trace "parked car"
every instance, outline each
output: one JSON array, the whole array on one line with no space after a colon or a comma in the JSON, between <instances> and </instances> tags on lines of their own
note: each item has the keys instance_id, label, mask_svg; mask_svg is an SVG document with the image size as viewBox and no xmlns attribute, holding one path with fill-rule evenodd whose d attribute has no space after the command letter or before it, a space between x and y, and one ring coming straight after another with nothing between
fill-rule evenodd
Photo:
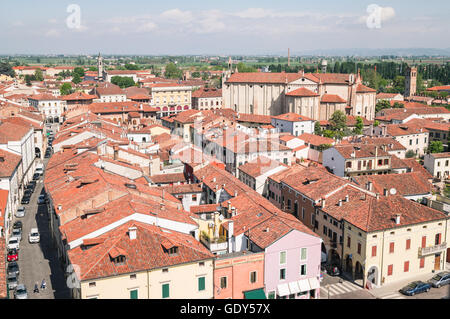
<instances>
[{"instance_id":1,"label":"parked car","mask_svg":"<svg viewBox=\"0 0 450 319\"><path fill-rule=\"evenodd\" d=\"M11 237L8 242L7 247L7 249L15 249L19 250L20 242L19 243L19 238L15 237Z\"/></svg>"},{"instance_id":2,"label":"parked car","mask_svg":"<svg viewBox=\"0 0 450 319\"><path fill-rule=\"evenodd\" d=\"M12 235L13 239L14 237L19 239L19 243L22 239L22 233L21 229L17 228L16 228L12 230Z\"/></svg>"},{"instance_id":3,"label":"parked car","mask_svg":"<svg viewBox=\"0 0 450 319\"><path fill-rule=\"evenodd\" d=\"M432 287L439 288L442 286L449 284L450 284L450 272L446 271L437 274L428 281L428 282Z\"/></svg>"},{"instance_id":4,"label":"parked car","mask_svg":"<svg viewBox=\"0 0 450 319\"><path fill-rule=\"evenodd\" d=\"M22 206L18 208L15 215L16 217L20 218L25 216L25 208Z\"/></svg>"},{"instance_id":5,"label":"parked car","mask_svg":"<svg viewBox=\"0 0 450 319\"><path fill-rule=\"evenodd\" d=\"M24 194L24 196L28 197L32 197L31 196L33 192L33 190L29 189L25 189Z\"/></svg>"},{"instance_id":6,"label":"parked car","mask_svg":"<svg viewBox=\"0 0 450 319\"><path fill-rule=\"evenodd\" d=\"M13 226L13 229L17 229L15 228L22 230L22 222L20 221L16 221Z\"/></svg>"},{"instance_id":7,"label":"parked car","mask_svg":"<svg viewBox=\"0 0 450 319\"><path fill-rule=\"evenodd\" d=\"M29 235L29 243L39 243L40 239L40 235L38 229L36 228L32 228Z\"/></svg>"},{"instance_id":8,"label":"parked car","mask_svg":"<svg viewBox=\"0 0 450 319\"><path fill-rule=\"evenodd\" d=\"M30 202L31 196L24 196L21 201L22 206L23 205L31 203Z\"/></svg>"},{"instance_id":9,"label":"parked car","mask_svg":"<svg viewBox=\"0 0 450 319\"><path fill-rule=\"evenodd\" d=\"M412 296L418 293L428 292L431 288L431 285L427 283L420 281L414 281L409 284L401 289L400 290L401 293L407 295Z\"/></svg>"},{"instance_id":10,"label":"parked car","mask_svg":"<svg viewBox=\"0 0 450 319\"><path fill-rule=\"evenodd\" d=\"M10 249L9 251L8 249L7 260L9 262L17 261L18 259L18 250L16 249Z\"/></svg>"},{"instance_id":11,"label":"parked car","mask_svg":"<svg viewBox=\"0 0 450 319\"><path fill-rule=\"evenodd\" d=\"M49 154L51 153L46 151L45 156L44 154L44 158L49 158L51 154Z\"/></svg>"},{"instance_id":12,"label":"parked car","mask_svg":"<svg viewBox=\"0 0 450 319\"><path fill-rule=\"evenodd\" d=\"M46 200L46 196L42 194L43 195L39 195L38 200L38 204L45 204Z\"/></svg>"},{"instance_id":13,"label":"parked car","mask_svg":"<svg viewBox=\"0 0 450 319\"><path fill-rule=\"evenodd\" d=\"M7 280L8 288L11 289L15 289L17 287L18 283L18 279L16 274L10 274L7 276Z\"/></svg>"},{"instance_id":14,"label":"parked car","mask_svg":"<svg viewBox=\"0 0 450 319\"><path fill-rule=\"evenodd\" d=\"M26 288L24 284L19 284L15 289L14 294L14 298L17 299L28 299L28 296Z\"/></svg>"},{"instance_id":15,"label":"parked car","mask_svg":"<svg viewBox=\"0 0 450 319\"><path fill-rule=\"evenodd\" d=\"M35 181L30 181L26 187L26 190L30 191L32 193L34 192L36 185Z\"/></svg>"},{"instance_id":16,"label":"parked car","mask_svg":"<svg viewBox=\"0 0 450 319\"><path fill-rule=\"evenodd\" d=\"M7 274L14 274L19 275L19 267L17 263L18 262L10 262L9 264L8 262L7 270Z\"/></svg>"},{"instance_id":17,"label":"parked car","mask_svg":"<svg viewBox=\"0 0 450 319\"><path fill-rule=\"evenodd\" d=\"M41 176L42 176L44 171L43 170L42 168L36 168L35 173L40 175Z\"/></svg>"},{"instance_id":18,"label":"parked car","mask_svg":"<svg viewBox=\"0 0 450 319\"><path fill-rule=\"evenodd\" d=\"M33 176L33 180L38 180L40 178L40 174L38 173L34 173Z\"/></svg>"}]
</instances>

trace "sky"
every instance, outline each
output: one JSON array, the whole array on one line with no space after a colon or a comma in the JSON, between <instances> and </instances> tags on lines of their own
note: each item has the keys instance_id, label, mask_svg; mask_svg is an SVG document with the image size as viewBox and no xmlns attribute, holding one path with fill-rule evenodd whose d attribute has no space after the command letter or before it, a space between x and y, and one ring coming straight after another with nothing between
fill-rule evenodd
<instances>
[{"instance_id":1,"label":"sky","mask_svg":"<svg viewBox=\"0 0 450 319\"><path fill-rule=\"evenodd\" d=\"M382 48L449 48L450 12L450 0L409 1L405 0L379 1L375 0L324 0L306 1L300 0L266 1L230 0L226 1L174 0L157 1L151 0L69 0L28 0L14 1L0 0L0 54L92 54L99 52L106 54L168 55L198 55L202 54L235 55L252 55L278 54L290 48L292 54L309 50L322 50L352 48L377 49Z\"/></svg>"}]
</instances>

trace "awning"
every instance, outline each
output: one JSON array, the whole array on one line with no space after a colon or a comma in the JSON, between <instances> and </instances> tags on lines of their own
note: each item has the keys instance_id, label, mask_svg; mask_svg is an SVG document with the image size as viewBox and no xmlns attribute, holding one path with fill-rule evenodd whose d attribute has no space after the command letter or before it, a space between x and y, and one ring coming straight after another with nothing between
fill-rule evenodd
<instances>
[{"instance_id":1,"label":"awning","mask_svg":"<svg viewBox=\"0 0 450 319\"><path fill-rule=\"evenodd\" d=\"M291 294L295 294L300 292L300 289L297 282L295 281L293 282L291 282L288 284L290 291Z\"/></svg>"},{"instance_id":2,"label":"awning","mask_svg":"<svg viewBox=\"0 0 450 319\"><path fill-rule=\"evenodd\" d=\"M282 296L280 297L286 296L290 294L290 291L287 283L285 284L281 284L277 286L278 294L278 296Z\"/></svg>"},{"instance_id":3,"label":"awning","mask_svg":"<svg viewBox=\"0 0 450 319\"><path fill-rule=\"evenodd\" d=\"M307 279L302 279L304 280L299 280L298 283L299 288L301 292L303 292L311 290L309 282Z\"/></svg>"},{"instance_id":4,"label":"awning","mask_svg":"<svg viewBox=\"0 0 450 319\"><path fill-rule=\"evenodd\" d=\"M245 299L266 299L266 296L264 291L261 287L260 289L257 289L249 291L244 292Z\"/></svg>"},{"instance_id":5,"label":"awning","mask_svg":"<svg viewBox=\"0 0 450 319\"><path fill-rule=\"evenodd\" d=\"M320 284L318 279L315 277L313 278L309 278L309 282L310 284L311 290L314 289L318 289L320 288Z\"/></svg>"}]
</instances>

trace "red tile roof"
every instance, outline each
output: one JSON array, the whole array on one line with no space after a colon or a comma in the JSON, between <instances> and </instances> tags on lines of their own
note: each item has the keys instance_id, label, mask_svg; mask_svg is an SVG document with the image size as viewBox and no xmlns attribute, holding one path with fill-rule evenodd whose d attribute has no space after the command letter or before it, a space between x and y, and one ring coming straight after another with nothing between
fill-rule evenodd
<instances>
[{"instance_id":1,"label":"red tile roof","mask_svg":"<svg viewBox=\"0 0 450 319\"><path fill-rule=\"evenodd\" d=\"M213 254L191 236L173 231L164 230L156 226L131 221L123 225L110 231L105 241L86 250L82 250L81 247L76 247L68 252L70 263L80 265L80 280L82 281L118 275L128 273L174 266L213 258ZM125 264L121 265L116 265L111 259L110 254L111 250L113 255L118 255L113 252L115 251L121 254L126 254ZM162 245L168 242L178 247L178 252L174 255L169 255ZM137 239L131 240L128 235L128 229L132 226L136 228Z\"/></svg>"},{"instance_id":2,"label":"red tile roof","mask_svg":"<svg viewBox=\"0 0 450 319\"><path fill-rule=\"evenodd\" d=\"M342 98L338 95L332 94L324 94L321 98L321 103L347 103L347 101Z\"/></svg>"},{"instance_id":3,"label":"red tile roof","mask_svg":"<svg viewBox=\"0 0 450 319\"><path fill-rule=\"evenodd\" d=\"M302 88L297 89L292 91L288 93L286 93L286 96L301 97L312 97L319 96L318 94L308 89L302 87Z\"/></svg>"},{"instance_id":4,"label":"red tile roof","mask_svg":"<svg viewBox=\"0 0 450 319\"><path fill-rule=\"evenodd\" d=\"M202 88L197 90L192 93L192 98L213 98L222 97L222 89L214 89Z\"/></svg>"},{"instance_id":5,"label":"red tile roof","mask_svg":"<svg viewBox=\"0 0 450 319\"><path fill-rule=\"evenodd\" d=\"M273 116L272 118L286 121L293 122L309 121L313 121L314 120L305 116L290 112L291 113L287 113L276 116Z\"/></svg>"},{"instance_id":6,"label":"red tile roof","mask_svg":"<svg viewBox=\"0 0 450 319\"><path fill-rule=\"evenodd\" d=\"M373 191L380 194L384 194L384 188L388 191L395 189L397 195L406 196L411 196L429 194L431 193L432 185L420 172L410 172L412 173L396 174L375 175L357 176L353 178L360 187L365 188L368 181L372 182L373 187Z\"/></svg>"},{"instance_id":7,"label":"red tile roof","mask_svg":"<svg viewBox=\"0 0 450 319\"><path fill-rule=\"evenodd\" d=\"M0 144L6 144L10 141L21 141L23 137L29 133L31 131L33 131L33 128L29 126L25 126L11 123L7 122L0 122Z\"/></svg>"},{"instance_id":8,"label":"red tile roof","mask_svg":"<svg viewBox=\"0 0 450 319\"><path fill-rule=\"evenodd\" d=\"M286 167L288 167L287 166L275 160L273 160L263 156L260 156L255 159L248 162L238 167L239 170L248 175L255 178L264 174L269 171L281 166Z\"/></svg>"},{"instance_id":9,"label":"red tile roof","mask_svg":"<svg viewBox=\"0 0 450 319\"><path fill-rule=\"evenodd\" d=\"M356 92L359 93L375 93L376 91L376 90L366 86L362 85L363 84L359 84L358 83Z\"/></svg>"},{"instance_id":10,"label":"red tile roof","mask_svg":"<svg viewBox=\"0 0 450 319\"><path fill-rule=\"evenodd\" d=\"M297 137L305 142L305 143L310 144L315 146L319 146L323 144L334 144L335 142L333 139L320 136L308 133L305 133L301 134L301 135Z\"/></svg>"}]
</instances>

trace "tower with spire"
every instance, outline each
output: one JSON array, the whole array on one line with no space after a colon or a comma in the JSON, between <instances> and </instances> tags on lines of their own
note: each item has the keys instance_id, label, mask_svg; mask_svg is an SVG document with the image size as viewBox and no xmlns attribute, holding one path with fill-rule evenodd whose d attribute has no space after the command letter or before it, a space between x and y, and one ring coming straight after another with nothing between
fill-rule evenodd
<instances>
[{"instance_id":1,"label":"tower with spire","mask_svg":"<svg viewBox=\"0 0 450 319\"><path fill-rule=\"evenodd\" d=\"M100 53L99 54L97 59L98 77L98 81L100 82L104 80L103 78L104 68L103 63L103 59Z\"/></svg>"}]
</instances>

